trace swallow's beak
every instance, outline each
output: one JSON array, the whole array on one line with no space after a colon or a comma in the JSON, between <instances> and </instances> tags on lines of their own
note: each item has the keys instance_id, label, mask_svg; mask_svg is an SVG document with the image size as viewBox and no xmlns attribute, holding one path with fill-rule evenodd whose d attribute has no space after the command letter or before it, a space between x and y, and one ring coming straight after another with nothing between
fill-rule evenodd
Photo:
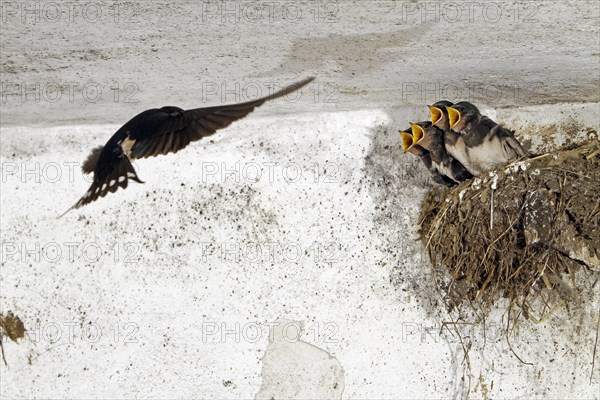
<instances>
[{"instance_id":1,"label":"swallow's beak","mask_svg":"<svg viewBox=\"0 0 600 400\"><path fill-rule=\"evenodd\" d=\"M413 136L407 132L401 131L400 132L402 139L402 145L404 152L406 152L412 147L413 143Z\"/></svg>"},{"instance_id":2,"label":"swallow's beak","mask_svg":"<svg viewBox=\"0 0 600 400\"><path fill-rule=\"evenodd\" d=\"M413 139L413 143L416 144L420 142L423 138L425 134L425 133L422 127L416 124L412 123L411 122L411 127Z\"/></svg>"},{"instance_id":3,"label":"swallow's beak","mask_svg":"<svg viewBox=\"0 0 600 400\"><path fill-rule=\"evenodd\" d=\"M448 112L448 118L450 126L450 128L452 128L460 121L461 115L459 111L452 107L448 106L446 106L446 108Z\"/></svg>"},{"instance_id":4,"label":"swallow's beak","mask_svg":"<svg viewBox=\"0 0 600 400\"><path fill-rule=\"evenodd\" d=\"M428 106L431 117L431 121L434 126L441 118L442 118L443 114L441 109L440 108L429 105Z\"/></svg>"}]
</instances>

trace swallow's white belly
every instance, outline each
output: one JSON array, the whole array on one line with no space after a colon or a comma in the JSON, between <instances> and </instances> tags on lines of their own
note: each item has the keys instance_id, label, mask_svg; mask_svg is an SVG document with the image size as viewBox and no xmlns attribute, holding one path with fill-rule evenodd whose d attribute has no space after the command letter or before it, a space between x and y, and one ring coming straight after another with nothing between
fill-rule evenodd
<instances>
[{"instance_id":1,"label":"swallow's white belly","mask_svg":"<svg viewBox=\"0 0 600 400\"><path fill-rule=\"evenodd\" d=\"M471 165L469 157L466 146L462 137L459 137L454 145L450 145L446 143L446 149L454 159L458 160L466 169L474 175L477 174Z\"/></svg>"},{"instance_id":2,"label":"swallow's white belly","mask_svg":"<svg viewBox=\"0 0 600 400\"><path fill-rule=\"evenodd\" d=\"M494 138L491 140L485 140L481 145L470 148L468 148L468 155L469 163L476 172L478 174L489 170L499 164L504 163L514 157L513 152L509 151L510 149L502 143L500 139Z\"/></svg>"}]
</instances>

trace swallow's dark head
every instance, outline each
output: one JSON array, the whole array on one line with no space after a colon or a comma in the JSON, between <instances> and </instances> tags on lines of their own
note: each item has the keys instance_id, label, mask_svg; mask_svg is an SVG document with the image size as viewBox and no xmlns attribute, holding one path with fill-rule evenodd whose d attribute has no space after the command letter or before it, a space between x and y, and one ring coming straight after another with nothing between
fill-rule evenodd
<instances>
[{"instance_id":1,"label":"swallow's dark head","mask_svg":"<svg viewBox=\"0 0 600 400\"><path fill-rule=\"evenodd\" d=\"M448 113L448 117L450 128L456 132L460 132L464 130L466 126L478 120L481 116L480 112L476 106L471 103L463 101L450 106L445 107Z\"/></svg>"},{"instance_id":2,"label":"swallow's dark head","mask_svg":"<svg viewBox=\"0 0 600 400\"><path fill-rule=\"evenodd\" d=\"M448 113L446 109L447 106L452 106L453 104L451 101L442 100L428 106L430 112L432 125L437 127L443 130L449 130Z\"/></svg>"}]
</instances>

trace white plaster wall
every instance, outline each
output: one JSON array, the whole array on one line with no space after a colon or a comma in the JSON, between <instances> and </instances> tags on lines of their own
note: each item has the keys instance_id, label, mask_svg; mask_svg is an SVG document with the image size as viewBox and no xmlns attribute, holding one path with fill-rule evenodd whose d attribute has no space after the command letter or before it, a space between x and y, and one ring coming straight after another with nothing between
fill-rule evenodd
<instances>
[{"instance_id":1,"label":"white plaster wall","mask_svg":"<svg viewBox=\"0 0 600 400\"><path fill-rule=\"evenodd\" d=\"M431 184L417 161L401 153L397 129L426 116L425 104L446 95L439 85L450 81L466 91L480 83L503 89L500 96L482 92L472 98L498 120L523 130L521 137L537 149L566 142L563 127L537 140L527 128L577 121L576 140L598 135L598 5L594 2L549 2L521 11L536 11L536 21L508 18L452 22L441 14L439 22L425 20L409 3L344 1L336 3L285 2L304 9L304 20L223 21L202 3L134 3L136 22L116 22L112 17L97 23L63 16L56 22L23 20L9 8L3 8L1 69L3 86L0 135L2 243L0 311L14 311L30 330L24 343L4 343L9 366L0 368L0 393L3 398L92 398L157 397L178 398L330 397L355 398L463 398L470 378L472 398L595 398L599 388L598 366L590 378L599 297L586 291L583 310L559 309L541 324L524 324L511 347L530 366L520 362L497 332L503 321L501 303L483 327L463 330L472 342L470 373L464 365L460 343L448 334L436 334L448 317L432 285L428 260L415 241L420 200ZM286 83L313 74L318 85L306 89L298 99L270 103L210 139L172 155L134 163L145 185L135 185L57 220L58 216L80 197L89 184L77 169L91 148L106 141L120 124L143 109L170 104L189 107L220 103L222 92L208 96L206 84L255 83L264 90L267 82ZM48 83L99 84L104 95L96 102L85 101L75 89L74 98L35 101L36 83L42 91ZM315 8L336 11L334 24L306 16ZM128 83L134 83L136 103L122 101ZM461 52L449 46L448 37L465 46ZM578 277L588 283L598 279L597 273ZM115 4L103 1L97 5L107 11ZM119 101L109 87L116 82ZM447 3L429 3L443 11ZM513 3L498 3L509 11Z\"/></svg>"}]
</instances>

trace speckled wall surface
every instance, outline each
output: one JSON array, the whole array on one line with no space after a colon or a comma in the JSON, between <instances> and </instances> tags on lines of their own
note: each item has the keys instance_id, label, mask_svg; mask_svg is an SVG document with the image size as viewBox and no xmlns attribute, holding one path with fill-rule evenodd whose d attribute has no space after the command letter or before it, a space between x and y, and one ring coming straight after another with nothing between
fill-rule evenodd
<instances>
[{"instance_id":1,"label":"speckled wall surface","mask_svg":"<svg viewBox=\"0 0 600 400\"><path fill-rule=\"evenodd\" d=\"M287 14L254 14L248 2L182 2L174 4L96 2L53 16L50 3L32 2L32 13L9 1L2 6L1 213L2 248L0 312L14 311L29 329L22 343L3 342L9 367L0 366L2 398L435 398L463 398L469 389L474 398L593 398L600 387L598 362L590 379L599 298L591 287L582 310L560 308L542 322L522 325L510 348L500 331L505 324L501 302L484 324L460 329L471 343L469 372L457 337L439 329L449 317L431 281L431 265L416 239L419 204L432 183L418 161L401 151L398 129L427 116L426 102L461 96L477 103L488 115L512 128L527 147L540 151L598 136L599 100L598 4L594 2L494 3L504 11L498 20L483 3L472 3L473 16L449 14L457 3L376 1L311 3L285 1ZM177 154L134 162L143 185L136 184L56 220L90 185L78 168L92 147L103 144L122 123L143 109L171 104L187 108L236 101L313 74L318 79L297 97L268 103L247 118ZM592 272L577 278L591 285L599 276Z\"/></svg>"}]
</instances>

